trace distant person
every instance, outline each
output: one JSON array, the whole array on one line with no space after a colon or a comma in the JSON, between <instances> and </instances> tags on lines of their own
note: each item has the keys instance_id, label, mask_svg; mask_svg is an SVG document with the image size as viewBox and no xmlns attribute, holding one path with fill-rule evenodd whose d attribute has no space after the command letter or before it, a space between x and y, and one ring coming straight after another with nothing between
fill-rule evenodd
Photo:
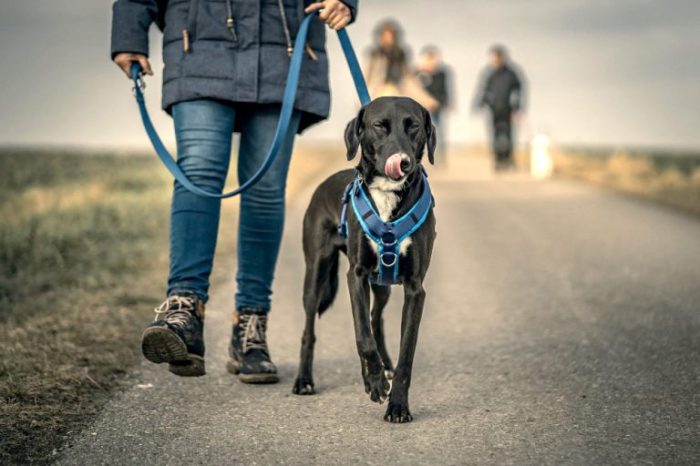
<instances>
[{"instance_id":1,"label":"distant person","mask_svg":"<svg viewBox=\"0 0 700 466\"><path fill-rule=\"evenodd\" d=\"M518 119L524 108L524 91L521 78L510 61L506 50L503 46L497 45L491 48L489 53L490 65L485 71L482 81L482 85L477 94L477 104L479 108L487 107L491 110L492 122L492 142L496 170L502 170L514 167L513 156L513 138L512 123L514 119Z\"/></svg>"},{"instance_id":2,"label":"distant person","mask_svg":"<svg viewBox=\"0 0 700 466\"><path fill-rule=\"evenodd\" d=\"M374 43L369 51L364 71L370 93L373 98L384 96L406 96L412 98L431 111L437 109L440 104L424 90L413 74L408 51L403 42L403 33L399 24L392 20L384 20L376 27L374 35Z\"/></svg>"},{"instance_id":3,"label":"distant person","mask_svg":"<svg viewBox=\"0 0 700 466\"><path fill-rule=\"evenodd\" d=\"M440 151L444 155L446 148L444 133L444 122L443 120L450 105L450 85L451 79L450 72L446 65L442 62L441 54L438 48L434 46L425 46L420 54L415 74L425 91L436 101L438 105L431 113L432 120L435 125L438 132L438 136Z\"/></svg>"},{"instance_id":4,"label":"distant person","mask_svg":"<svg viewBox=\"0 0 700 466\"><path fill-rule=\"evenodd\" d=\"M233 131L241 133L237 173L241 184L250 178L265 159L278 123L285 81L279 78L287 75L300 13L322 10L317 18L334 30L343 28L354 19L358 0L285 1L273 6L257 1L198 1L116 0L113 4L111 57L128 78L133 61L139 63L145 75L153 75L149 61L149 29L155 21L164 32L163 43L164 70L162 107L173 116L179 165L193 183L216 194L222 192L229 166ZM270 383L278 381L277 369L271 360L266 337L273 278L283 233L286 182L295 134L328 117L330 101L324 25L318 21L311 23L301 71L300 87L289 126L295 132L287 135L273 164L259 182L240 196L235 307L227 368L244 383ZM165 301L156 309L156 318L142 334L142 350L147 359L156 363L169 363L171 373L182 376L205 375L203 326L220 216L220 200L194 194L175 181L170 212L170 267Z\"/></svg>"}]
</instances>

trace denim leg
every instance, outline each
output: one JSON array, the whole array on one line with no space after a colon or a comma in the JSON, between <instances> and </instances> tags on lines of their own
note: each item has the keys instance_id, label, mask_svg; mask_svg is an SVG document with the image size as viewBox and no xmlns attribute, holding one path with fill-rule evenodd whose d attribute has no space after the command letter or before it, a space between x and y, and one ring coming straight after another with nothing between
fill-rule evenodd
<instances>
[{"instance_id":1,"label":"denim leg","mask_svg":"<svg viewBox=\"0 0 700 466\"><path fill-rule=\"evenodd\" d=\"M216 244L221 203L219 199L203 197L190 192L175 181L171 212L170 249L170 269L168 281L168 294L185 291L193 292L206 302ZM202 99L175 104L172 111L177 141L178 163L190 180L199 187L215 192L221 192L224 186L230 160L231 142L236 112L232 106L212 100Z\"/></svg>"},{"instance_id":2,"label":"denim leg","mask_svg":"<svg viewBox=\"0 0 700 466\"><path fill-rule=\"evenodd\" d=\"M263 178L240 197L240 216L238 240L238 257L236 305L238 309L245 307L258 308L269 310L272 282L284 225L285 193L287 175L293 147L294 137L299 124L300 114L295 111L292 118L290 135L287 136L275 161ZM238 176L241 183L250 178L262 163L271 144L278 121L280 108L276 105L257 106L242 122L240 147L238 159Z\"/></svg>"}]
</instances>

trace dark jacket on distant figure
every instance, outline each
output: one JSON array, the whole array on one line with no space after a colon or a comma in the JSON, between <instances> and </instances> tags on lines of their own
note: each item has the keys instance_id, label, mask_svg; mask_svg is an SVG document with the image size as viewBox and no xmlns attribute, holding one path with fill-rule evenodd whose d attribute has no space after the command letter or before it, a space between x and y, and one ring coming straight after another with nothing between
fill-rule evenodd
<instances>
[{"instance_id":1,"label":"dark jacket on distant figure","mask_svg":"<svg viewBox=\"0 0 700 466\"><path fill-rule=\"evenodd\" d=\"M418 71L416 75L426 91L439 102L440 106L437 111L440 112L449 108L450 103L449 86L449 73L447 69L441 66L435 72L431 73Z\"/></svg>"},{"instance_id":2,"label":"dark jacket on distant figure","mask_svg":"<svg viewBox=\"0 0 700 466\"><path fill-rule=\"evenodd\" d=\"M510 115L512 112L519 111L524 109L524 101L523 90L521 80L517 73L509 65L505 65L497 69L488 70L478 101L480 107L486 106L490 108L495 117Z\"/></svg>"},{"instance_id":3,"label":"dark jacket on distant figure","mask_svg":"<svg viewBox=\"0 0 700 466\"><path fill-rule=\"evenodd\" d=\"M169 112L172 105L178 102L203 98L217 99L235 103L281 103L290 60L287 52L289 40L293 43L304 14L304 8L313 0L169 0L165 12L163 38L163 79L162 108ZM312 21L307 42L313 53L305 53L295 107L303 113L299 131L328 117L330 103L328 72L328 61L325 48L325 25L319 21ZM158 20L158 4L163 4L163 0L115 0L113 7L112 40L111 47L112 59L119 52L149 54L148 32L152 23ZM358 0L342 0L350 8L355 19ZM226 21L229 17L233 18L232 28Z\"/></svg>"}]
</instances>

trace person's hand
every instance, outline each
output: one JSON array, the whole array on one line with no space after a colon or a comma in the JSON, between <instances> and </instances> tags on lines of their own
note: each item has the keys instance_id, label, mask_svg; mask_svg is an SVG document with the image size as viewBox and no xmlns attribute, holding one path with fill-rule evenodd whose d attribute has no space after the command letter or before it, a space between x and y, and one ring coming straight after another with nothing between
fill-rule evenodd
<instances>
[{"instance_id":1,"label":"person's hand","mask_svg":"<svg viewBox=\"0 0 700 466\"><path fill-rule=\"evenodd\" d=\"M352 19L351 9L340 0L323 0L323 1L310 4L305 10L306 14L319 10L324 10L319 13L319 19L327 24L331 28L335 30L340 30L349 24Z\"/></svg>"},{"instance_id":2,"label":"person's hand","mask_svg":"<svg viewBox=\"0 0 700 466\"><path fill-rule=\"evenodd\" d=\"M131 72L130 70L132 62L137 62L140 64L143 74L149 75L153 75L150 63L148 59L145 55L136 53L118 53L114 58L114 62L118 65L130 80L131 78Z\"/></svg>"}]
</instances>

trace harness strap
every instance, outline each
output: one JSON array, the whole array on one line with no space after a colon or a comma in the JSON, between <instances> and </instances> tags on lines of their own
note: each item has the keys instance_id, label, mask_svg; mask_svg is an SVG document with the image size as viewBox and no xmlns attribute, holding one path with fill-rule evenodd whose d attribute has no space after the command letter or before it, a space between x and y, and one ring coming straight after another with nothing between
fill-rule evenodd
<instances>
[{"instance_id":1,"label":"harness strap","mask_svg":"<svg viewBox=\"0 0 700 466\"><path fill-rule=\"evenodd\" d=\"M377 245L379 263L377 273L370 276L370 281L375 284L389 285L398 283L399 261L400 253L399 249L400 243L416 231L425 221L433 205L433 199L425 171L421 166L422 182L422 192L416 203L401 217L393 221L385 223L377 213L365 191L362 187L362 180L359 174L346 188L343 197L343 207L341 211L341 218L338 230L341 237L347 238L348 234L347 221L347 204L350 203L365 235Z\"/></svg>"},{"instance_id":2,"label":"harness strap","mask_svg":"<svg viewBox=\"0 0 700 466\"><path fill-rule=\"evenodd\" d=\"M311 20L316 16L317 12L313 12L305 17L298 30L292 55L283 96L279 120L272 143L265 160L254 175L236 189L226 193L218 193L202 189L191 182L173 157L169 153L158 134L147 111L143 92L144 86L141 76L141 67L136 61L131 64L131 75L134 85L133 89L143 124L147 134L156 153L162 162L180 184L193 193L202 196L221 199L235 196L247 190L262 178L275 160L286 136L290 130L290 124L296 96L306 41ZM368 104L371 100L359 64L348 35L345 29L340 29L337 33L359 97L362 105Z\"/></svg>"},{"instance_id":3,"label":"harness strap","mask_svg":"<svg viewBox=\"0 0 700 466\"><path fill-rule=\"evenodd\" d=\"M354 185L354 181L349 183L345 189L342 198L342 204L340 222L338 228L338 233L341 238L346 239L348 238L347 217L347 210L348 204L350 200L350 194L352 189Z\"/></svg>"}]
</instances>

